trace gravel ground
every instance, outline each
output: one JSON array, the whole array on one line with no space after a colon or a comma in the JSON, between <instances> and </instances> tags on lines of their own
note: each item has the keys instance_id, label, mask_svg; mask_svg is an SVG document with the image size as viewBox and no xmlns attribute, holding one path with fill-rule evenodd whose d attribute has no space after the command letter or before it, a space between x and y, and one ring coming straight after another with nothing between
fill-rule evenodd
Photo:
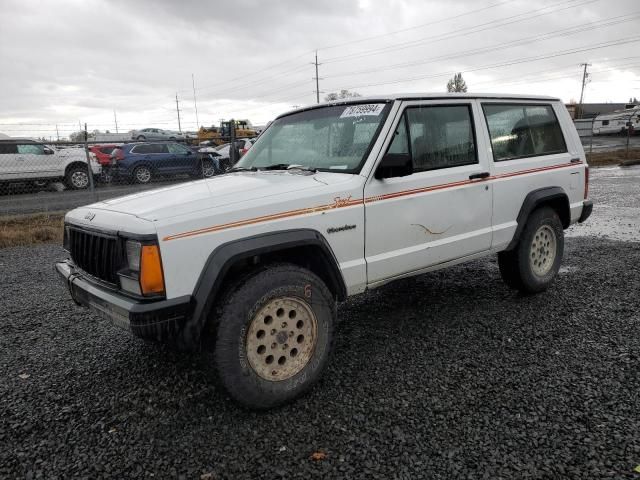
<instances>
[{"instance_id":1,"label":"gravel ground","mask_svg":"<svg viewBox=\"0 0 640 480\"><path fill-rule=\"evenodd\" d=\"M341 306L335 353L324 379L308 395L288 406L262 414L240 409L221 391L210 371L208 355L178 353L134 338L73 305L52 271L52 263L64 255L58 246L0 249L0 478L202 478L365 478L506 478L638 479L633 470L640 462L640 315L640 244L595 237L568 238L564 267L554 286L544 294L525 298L503 287L493 258L396 283L353 299Z\"/></svg>"}]
</instances>

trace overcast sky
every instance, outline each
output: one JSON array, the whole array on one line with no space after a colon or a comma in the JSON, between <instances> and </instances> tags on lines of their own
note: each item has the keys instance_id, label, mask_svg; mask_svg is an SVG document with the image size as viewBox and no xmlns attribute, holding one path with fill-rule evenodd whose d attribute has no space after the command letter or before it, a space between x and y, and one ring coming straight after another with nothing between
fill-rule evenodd
<instances>
[{"instance_id":1,"label":"overcast sky","mask_svg":"<svg viewBox=\"0 0 640 480\"><path fill-rule=\"evenodd\" d=\"M87 122L90 129L115 131L113 110L117 112L120 131L152 126L177 130L175 95L179 98L184 130L197 130L191 78L194 74L200 125L217 124L221 118L248 118L255 124L263 124L291 106L315 103L313 53L318 49L321 98L327 93L347 88L364 95L408 91L442 92L454 71L462 72L471 92L510 92L554 95L566 101L579 98L583 62L590 63L591 78L585 92L585 102L625 102L632 96L640 97L640 3L636 0L327 0L308 2L297 0L236 0L229 2L190 0L58 0L54 1L2 0L0 38L0 131L14 136L28 134L55 138L55 123L63 136L77 129L78 121Z\"/></svg>"}]
</instances>

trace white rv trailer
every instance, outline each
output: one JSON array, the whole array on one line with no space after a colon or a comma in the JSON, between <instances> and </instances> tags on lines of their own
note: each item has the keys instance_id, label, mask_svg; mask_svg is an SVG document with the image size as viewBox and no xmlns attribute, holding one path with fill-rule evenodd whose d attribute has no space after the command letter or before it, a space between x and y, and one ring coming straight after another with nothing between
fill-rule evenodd
<instances>
[{"instance_id":1,"label":"white rv trailer","mask_svg":"<svg viewBox=\"0 0 640 480\"><path fill-rule=\"evenodd\" d=\"M633 133L638 133L640 130L640 105L630 104L625 106L625 109L612 112L611 113L598 115L593 122L593 135L617 134L619 133L626 134L629 122L633 127Z\"/></svg>"}]
</instances>

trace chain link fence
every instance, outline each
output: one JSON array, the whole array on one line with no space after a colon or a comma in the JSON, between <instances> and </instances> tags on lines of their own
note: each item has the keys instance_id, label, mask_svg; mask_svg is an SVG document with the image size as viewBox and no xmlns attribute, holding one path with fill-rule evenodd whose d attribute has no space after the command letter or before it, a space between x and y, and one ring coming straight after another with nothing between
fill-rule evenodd
<instances>
[{"instance_id":1,"label":"chain link fence","mask_svg":"<svg viewBox=\"0 0 640 480\"><path fill-rule=\"evenodd\" d=\"M90 138L85 129L80 137L89 137L86 141L76 135L73 142L36 140L28 138L0 137L0 248L17 244L30 243L35 236L37 240L56 240L61 231L60 227L64 213L79 206L167 185L215 176L227 170L254 142L249 138L231 138L236 133L231 128L227 137L219 136L215 140L199 141L197 135L178 135L174 138L152 138L154 132L138 133L127 137L103 134L103 138ZM622 119L621 125L607 125L608 131L594 119L575 120L576 126L591 166L622 164L640 159L640 117Z\"/></svg>"},{"instance_id":2,"label":"chain link fence","mask_svg":"<svg viewBox=\"0 0 640 480\"><path fill-rule=\"evenodd\" d=\"M93 139L70 141L45 141L22 137L0 137L0 247L29 243L33 240L57 239L64 213L79 206L177 183L212 177L228 170L252 144L253 138L237 138L232 131L228 137L218 136L213 140L199 141L197 137L155 138L147 132L148 139L141 134L134 138L117 141L113 138Z\"/></svg>"},{"instance_id":3,"label":"chain link fence","mask_svg":"<svg viewBox=\"0 0 640 480\"><path fill-rule=\"evenodd\" d=\"M609 164L616 164L635 163L640 157L640 114L636 112L619 118L603 120L602 118L587 118L573 120L582 142L589 163L593 166Z\"/></svg>"}]
</instances>

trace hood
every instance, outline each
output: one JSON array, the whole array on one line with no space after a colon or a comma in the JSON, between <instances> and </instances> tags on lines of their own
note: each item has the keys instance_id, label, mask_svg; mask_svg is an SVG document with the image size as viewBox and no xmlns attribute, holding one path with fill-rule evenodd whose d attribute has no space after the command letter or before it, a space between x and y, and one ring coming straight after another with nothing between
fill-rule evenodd
<instances>
[{"instance_id":1,"label":"hood","mask_svg":"<svg viewBox=\"0 0 640 480\"><path fill-rule=\"evenodd\" d=\"M330 173L320 172L312 175L279 171L277 172L241 172L213 177L209 179L183 183L163 188L146 191L93 204L90 208L130 214L146 220L160 220L201 210L208 210L233 204L271 197L284 195L290 192L316 190L347 181L354 176L350 174Z\"/></svg>"}]
</instances>

